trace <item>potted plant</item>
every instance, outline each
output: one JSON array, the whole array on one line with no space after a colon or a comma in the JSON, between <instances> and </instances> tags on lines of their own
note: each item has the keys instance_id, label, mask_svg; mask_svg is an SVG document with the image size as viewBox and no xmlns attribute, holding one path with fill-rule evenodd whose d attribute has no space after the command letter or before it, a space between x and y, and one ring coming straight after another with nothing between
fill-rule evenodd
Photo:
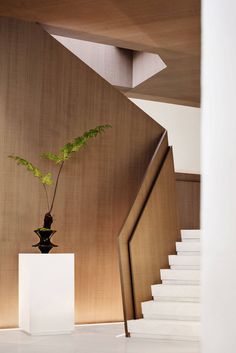
<instances>
[{"instance_id":1,"label":"potted plant","mask_svg":"<svg viewBox=\"0 0 236 353\"><path fill-rule=\"evenodd\" d=\"M54 182L51 171L45 174L37 167L25 159L21 157L14 155L10 155L9 157L16 161L18 165L22 165L36 177L41 183L44 189L48 209L44 217L43 227L39 228L33 231L38 235L40 241L32 247L38 247L41 253L48 253L52 248L58 246L51 242L51 238L56 231L50 228L53 222L53 218L52 213L57 193L60 178L63 168L68 161L71 157L73 153L78 152L81 148L85 146L90 139L105 131L106 129L112 127L109 125L101 125L87 131L81 136L74 139L70 142L65 145L60 149L58 154L54 154L50 152L43 153L41 156L43 158L49 160L58 165L58 170L56 178L55 183ZM54 186L54 188L51 201L49 198L48 187Z\"/></svg>"}]
</instances>

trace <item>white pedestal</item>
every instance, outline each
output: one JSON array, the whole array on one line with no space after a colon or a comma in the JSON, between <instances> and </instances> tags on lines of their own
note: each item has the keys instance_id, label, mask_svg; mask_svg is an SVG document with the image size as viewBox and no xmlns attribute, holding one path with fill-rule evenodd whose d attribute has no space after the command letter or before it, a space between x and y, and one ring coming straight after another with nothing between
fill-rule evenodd
<instances>
[{"instance_id":1,"label":"white pedestal","mask_svg":"<svg viewBox=\"0 0 236 353\"><path fill-rule=\"evenodd\" d=\"M22 330L32 335L55 334L69 333L73 331L74 327L74 254L19 254L19 325Z\"/></svg>"}]
</instances>

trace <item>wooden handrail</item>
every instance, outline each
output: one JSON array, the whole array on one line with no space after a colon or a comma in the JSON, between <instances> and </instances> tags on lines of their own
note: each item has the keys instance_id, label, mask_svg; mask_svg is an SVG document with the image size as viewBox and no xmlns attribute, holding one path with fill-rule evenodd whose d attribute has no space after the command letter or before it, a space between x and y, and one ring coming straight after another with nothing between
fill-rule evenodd
<instances>
[{"instance_id":1,"label":"wooden handrail","mask_svg":"<svg viewBox=\"0 0 236 353\"><path fill-rule=\"evenodd\" d=\"M147 194L144 202L140 211L140 214L137 220L136 219L136 223L134 226L134 230L138 223L139 219L146 204L148 200L156 179L157 178L162 166L167 154L169 150L169 147L168 147L165 154L164 155L158 169L157 168L156 173L152 182L150 186L150 188ZM167 137L167 132L165 131L162 136L159 142L152 158L147 169L147 171L145 174L142 184L145 183L145 179L147 179L151 170L152 166L153 168L153 163L155 163L155 159L159 158L158 157L158 153L160 149L161 145L166 137ZM132 232L130 235L128 242L129 242L129 244L132 239L134 233ZM141 185L140 192L142 188L142 186Z\"/></svg>"}]
</instances>

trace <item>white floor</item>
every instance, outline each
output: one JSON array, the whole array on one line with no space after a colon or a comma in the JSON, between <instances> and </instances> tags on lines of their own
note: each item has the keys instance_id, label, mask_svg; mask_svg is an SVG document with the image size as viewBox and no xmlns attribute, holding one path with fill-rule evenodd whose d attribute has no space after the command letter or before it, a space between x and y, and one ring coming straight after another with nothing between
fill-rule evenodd
<instances>
[{"instance_id":1,"label":"white floor","mask_svg":"<svg viewBox=\"0 0 236 353\"><path fill-rule=\"evenodd\" d=\"M199 344L186 342L159 342L154 340L138 338L125 338L124 336L116 337L123 334L123 324L113 324L109 325L99 325L77 326L73 334L68 335L46 336L30 336L18 330L0 330L0 353L199 353L200 351Z\"/></svg>"}]
</instances>

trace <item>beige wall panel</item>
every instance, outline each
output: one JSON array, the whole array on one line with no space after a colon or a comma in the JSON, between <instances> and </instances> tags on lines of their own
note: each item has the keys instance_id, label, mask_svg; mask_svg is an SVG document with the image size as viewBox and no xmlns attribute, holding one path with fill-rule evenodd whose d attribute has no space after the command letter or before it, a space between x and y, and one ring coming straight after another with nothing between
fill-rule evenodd
<instances>
[{"instance_id":1,"label":"beige wall panel","mask_svg":"<svg viewBox=\"0 0 236 353\"><path fill-rule=\"evenodd\" d=\"M177 201L177 205L179 217L180 229L200 229L200 190L201 186L200 179L200 175L196 174L176 173L176 185Z\"/></svg>"},{"instance_id":2,"label":"beige wall panel","mask_svg":"<svg viewBox=\"0 0 236 353\"><path fill-rule=\"evenodd\" d=\"M0 327L5 328L10 328L16 326L16 315L18 311L18 299L17 301L18 293L18 278L17 271L13 270L0 270L0 296L1 300L0 311Z\"/></svg>"},{"instance_id":3,"label":"beige wall panel","mask_svg":"<svg viewBox=\"0 0 236 353\"><path fill-rule=\"evenodd\" d=\"M23 156L45 170L54 169L48 161L38 160L38 155L43 151L57 151L64 143L96 125L107 123L112 124L112 129L95 139L66 165L62 175L54 213L56 218L53 227L58 231L54 237L54 242L59 245L55 252L74 252L76 257L76 323L116 321L123 318L121 299L117 247L117 236L134 200L150 160L164 129L156 123L119 92L56 41L38 25L5 18L0 18L0 161L1 165L0 178L0 271L0 327L18 326L17 299L17 257L20 252L38 252L30 246L37 240L32 230L41 226L46 206L42 187L37 180L6 157L10 154L15 153Z\"/></svg>"}]
</instances>

